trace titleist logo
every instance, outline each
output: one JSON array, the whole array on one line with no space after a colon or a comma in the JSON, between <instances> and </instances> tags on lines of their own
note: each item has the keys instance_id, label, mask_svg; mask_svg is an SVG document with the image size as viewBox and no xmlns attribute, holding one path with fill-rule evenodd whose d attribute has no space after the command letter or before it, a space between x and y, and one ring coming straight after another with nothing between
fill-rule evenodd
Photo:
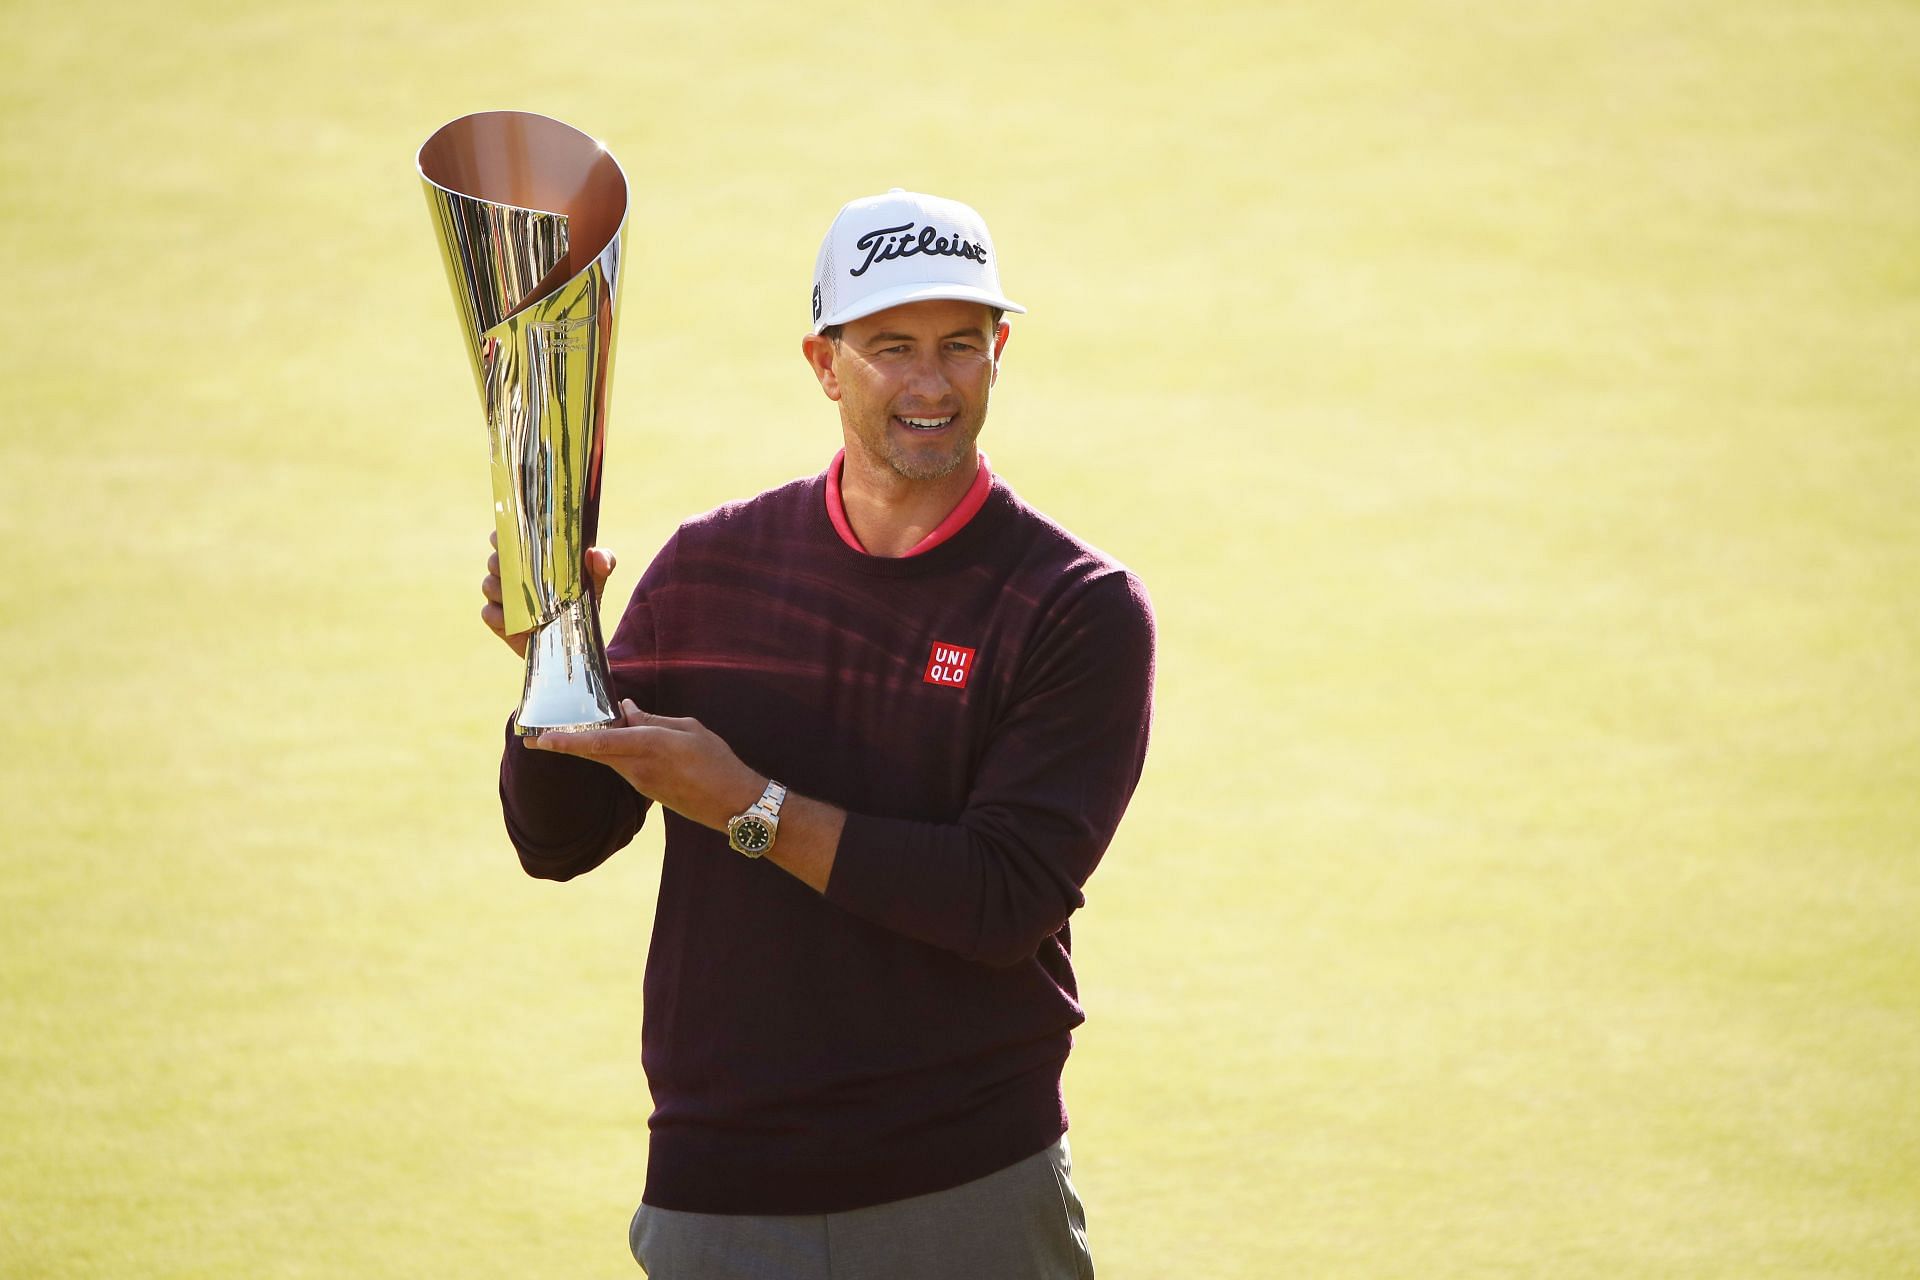
<instances>
[{"instance_id":1,"label":"titleist logo","mask_svg":"<svg viewBox=\"0 0 1920 1280\"><path fill-rule=\"evenodd\" d=\"M950 236L940 233L932 226L921 227L915 235L915 222L876 229L863 234L856 240L855 247L866 251L866 258L859 267L848 272L851 277L861 277L874 263L918 255L953 256L984 264L988 254L983 246L966 240L956 235Z\"/></svg>"}]
</instances>

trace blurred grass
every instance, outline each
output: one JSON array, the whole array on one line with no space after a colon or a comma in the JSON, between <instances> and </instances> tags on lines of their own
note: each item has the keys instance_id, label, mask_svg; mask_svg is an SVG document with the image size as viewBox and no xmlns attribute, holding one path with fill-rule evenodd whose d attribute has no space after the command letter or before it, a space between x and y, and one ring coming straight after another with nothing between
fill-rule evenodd
<instances>
[{"instance_id":1,"label":"blurred grass","mask_svg":"<svg viewBox=\"0 0 1920 1280\"><path fill-rule=\"evenodd\" d=\"M630 1275L621 1231L644 1172L637 1006L658 836L566 889L522 881L493 816L492 759L517 677L473 621L487 513L482 428L410 165L417 143L452 115L492 106L545 110L606 138L636 190L603 524L631 576L684 514L822 465L835 431L796 354L816 239L840 201L894 184L955 193L985 211L1023 302L987 443L1026 497L1140 569L1157 596L1163 644L1157 739L1144 787L1075 927L1091 1018L1068 1074L1080 1176L1103 1276L1897 1276L1920 1267L1920 943L1920 505L1919 10L1905 3L1204 4L1181 10L643 5L576 11L478 6L8 4L0 60L0 388L0 682L16 729L0 752L0 1275Z\"/></svg>"}]
</instances>

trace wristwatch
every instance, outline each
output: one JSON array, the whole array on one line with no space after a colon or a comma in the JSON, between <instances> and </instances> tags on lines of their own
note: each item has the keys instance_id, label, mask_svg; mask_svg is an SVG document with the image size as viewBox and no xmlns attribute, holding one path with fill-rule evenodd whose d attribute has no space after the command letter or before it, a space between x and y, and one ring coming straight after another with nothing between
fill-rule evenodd
<instances>
[{"instance_id":1,"label":"wristwatch","mask_svg":"<svg viewBox=\"0 0 1920 1280\"><path fill-rule=\"evenodd\" d=\"M726 829L730 848L750 858L759 858L771 848L777 835L780 810L787 793L786 786L770 779L760 798L748 810L728 820Z\"/></svg>"}]
</instances>

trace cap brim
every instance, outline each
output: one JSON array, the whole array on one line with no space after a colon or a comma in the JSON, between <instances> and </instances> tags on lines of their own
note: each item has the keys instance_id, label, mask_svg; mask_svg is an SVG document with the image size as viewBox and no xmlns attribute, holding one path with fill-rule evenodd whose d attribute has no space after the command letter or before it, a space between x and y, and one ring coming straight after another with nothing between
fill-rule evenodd
<instances>
[{"instance_id":1,"label":"cap brim","mask_svg":"<svg viewBox=\"0 0 1920 1280\"><path fill-rule=\"evenodd\" d=\"M815 334L830 326L844 324L896 306L922 301L949 300L976 302L1011 313L1026 314L1026 308L1000 295L979 287L948 283L925 283L898 287L868 295L851 304L821 318L813 327Z\"/></svg>"}]
</instances>

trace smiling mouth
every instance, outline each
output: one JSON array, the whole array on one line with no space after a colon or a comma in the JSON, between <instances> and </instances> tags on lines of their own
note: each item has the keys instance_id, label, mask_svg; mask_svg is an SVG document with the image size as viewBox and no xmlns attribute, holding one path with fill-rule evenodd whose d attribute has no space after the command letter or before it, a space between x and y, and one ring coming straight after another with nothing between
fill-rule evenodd
<instances>
[{"instance_id":1,"label":"smiling mouth","mask_svg":"<svg viewBox=\"0 0 1920 1280\"><path fill-rule=\"evenodd\" d=\"M896 415L895 420L911 430L919 432L933 432L943 429L953 421L953 416L934 418L909 417Z\"/></svg>"}]
</instances>

